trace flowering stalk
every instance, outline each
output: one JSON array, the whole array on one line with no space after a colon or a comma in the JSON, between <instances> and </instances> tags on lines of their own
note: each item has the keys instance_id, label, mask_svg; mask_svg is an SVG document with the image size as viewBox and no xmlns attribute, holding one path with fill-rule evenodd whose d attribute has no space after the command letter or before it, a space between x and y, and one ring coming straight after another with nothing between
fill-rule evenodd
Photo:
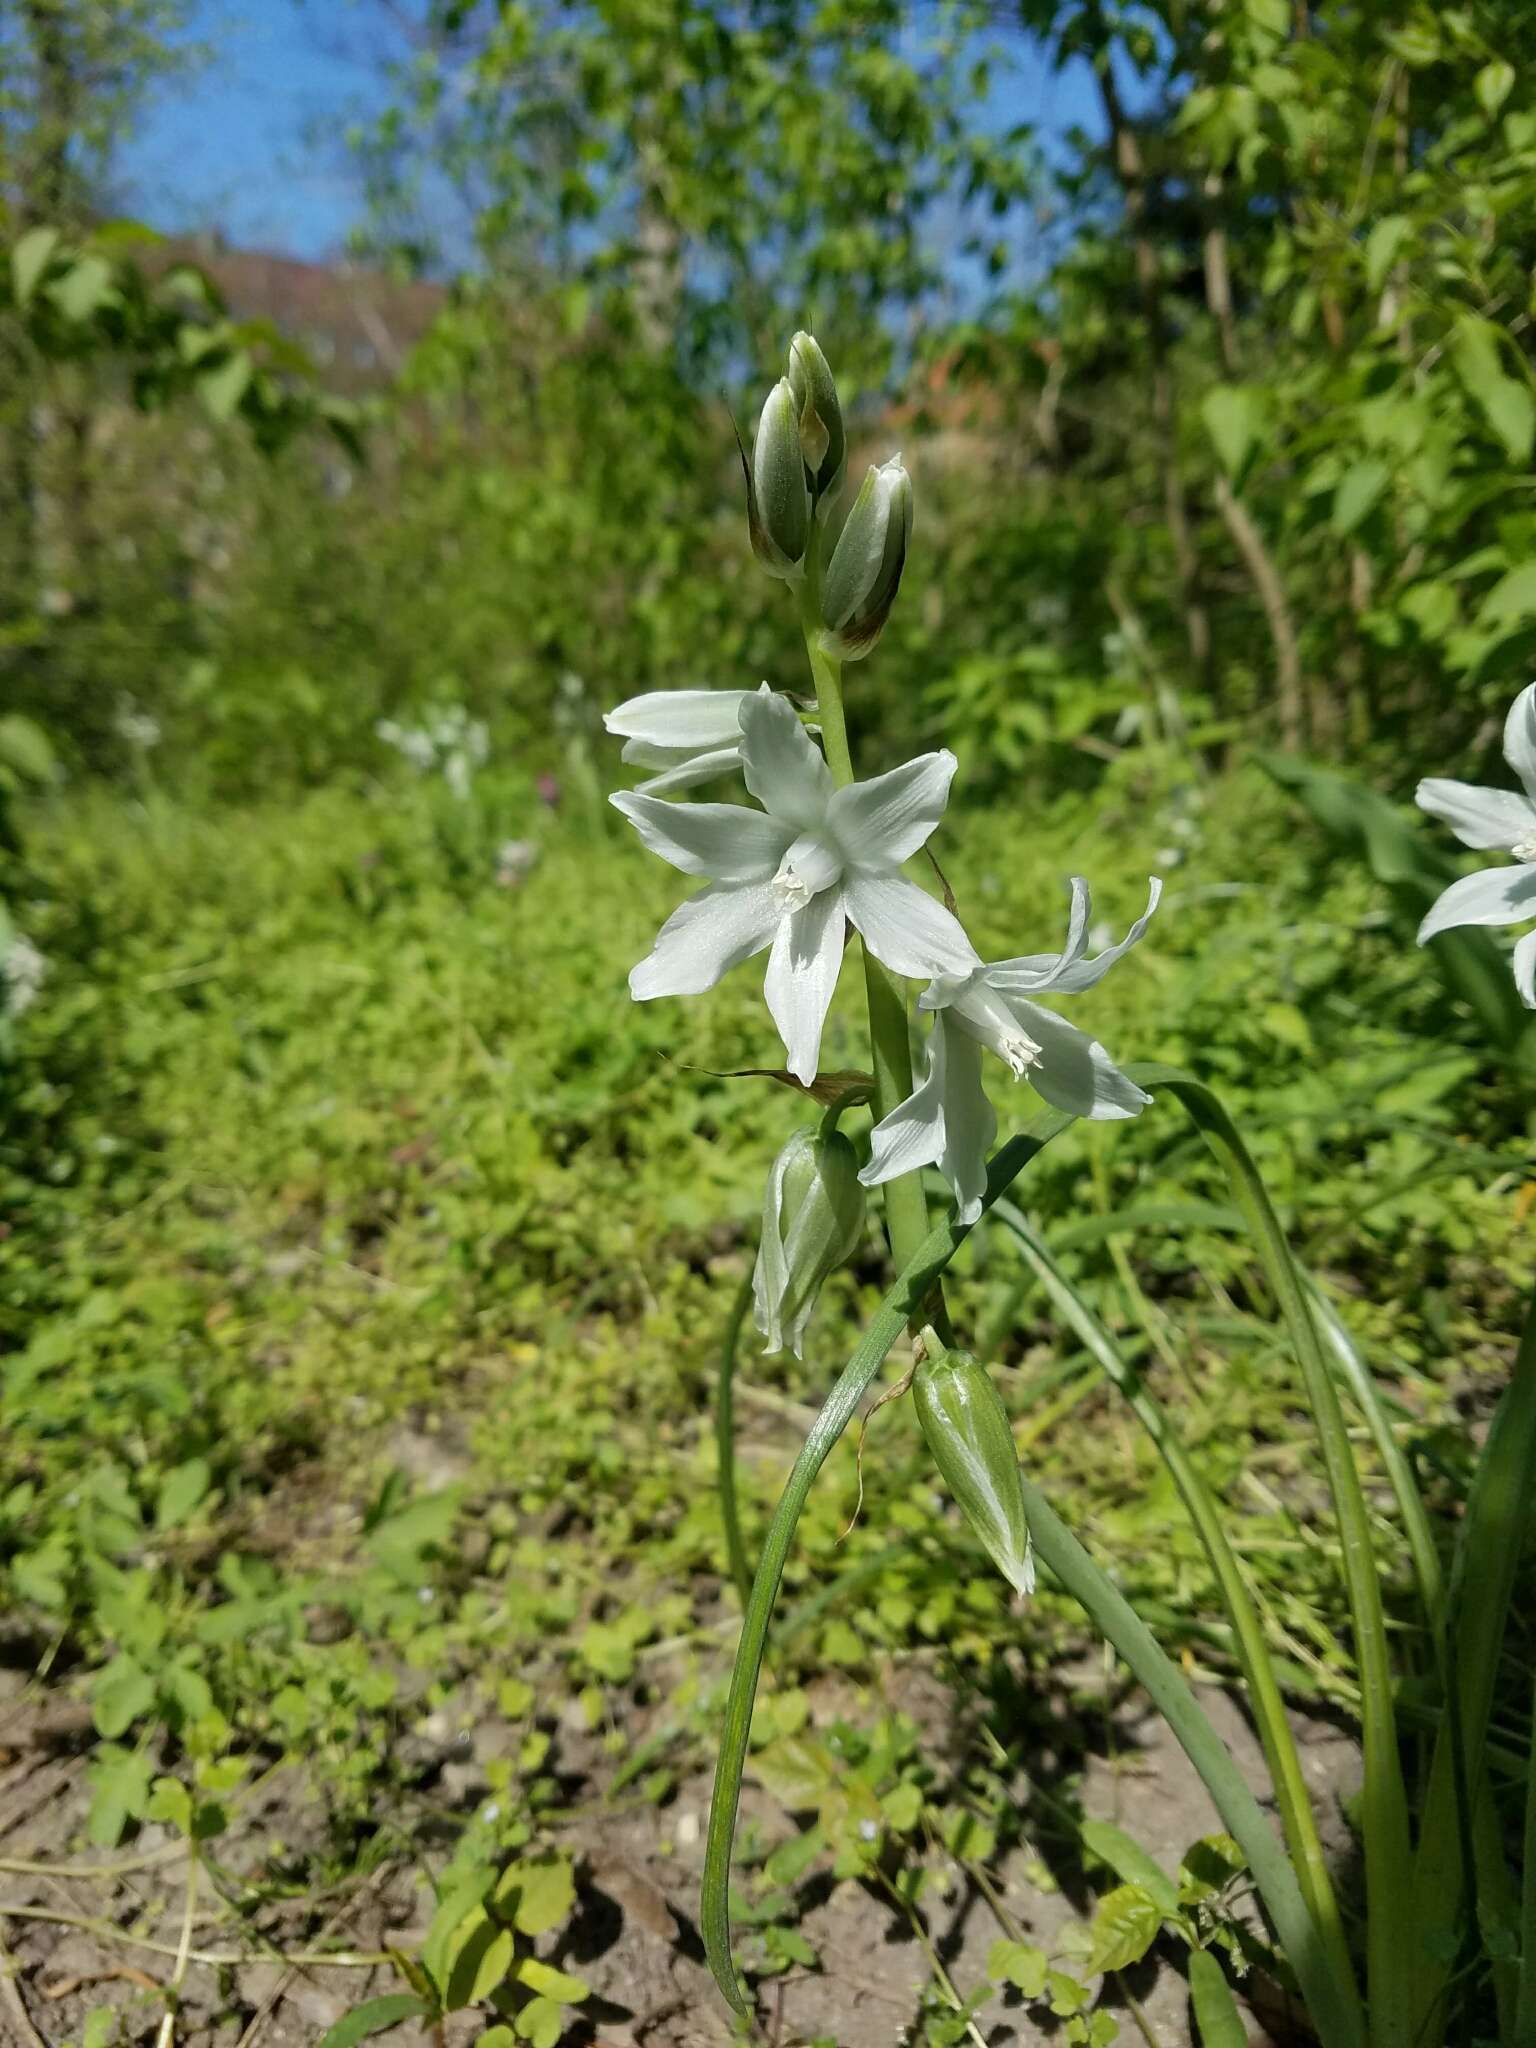
<instances>
[{"instance_id":1,"label":"flowering stalk","mask_svg":"<svg viewBox=\"0 0 1536 2048\"><path fill-rule=\"evenodd\" d=\"M883 1118L913 1091L913 1071L906 1004L899 982L865 947L863 962L877 1113ZM825 753L835 783L843 787L855 780L842 693L842 664L821 646L822 537L819 529L811 550L800 598L800 617L808 662L814 679ZM920 1172L912 1172L887 1182L885 1196L887 1227L894 1261L899 1269L911 1260L929 1231L927 1205ZM934 1311L942 1318L941 1298Z\"/></svg>"}]
</instances>

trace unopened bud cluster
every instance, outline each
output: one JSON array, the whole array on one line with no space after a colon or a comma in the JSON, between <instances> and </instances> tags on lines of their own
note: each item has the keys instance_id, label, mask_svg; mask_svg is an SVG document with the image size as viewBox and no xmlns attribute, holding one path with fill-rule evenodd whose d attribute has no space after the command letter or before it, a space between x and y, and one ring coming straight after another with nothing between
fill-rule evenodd
<instances>
[{"instance_id":1,"label":"unopened bud cluster","mask_svg":"<svg viewBox=\"0 0 1536 2048\"><path fill-rule=\"evenodd\" d=\"M896 600L912 532L913 487L898 455L868 470L822 575L820 531L846 475L847 443L841 408L830 368L815 338L801 331L790 344L788 373L774 385L763 405L747 474L748 522L753 551L770 574L796 584L813 577L824 651L843 661L861 658L874 647Z\"/></svg>"}]
</instances>

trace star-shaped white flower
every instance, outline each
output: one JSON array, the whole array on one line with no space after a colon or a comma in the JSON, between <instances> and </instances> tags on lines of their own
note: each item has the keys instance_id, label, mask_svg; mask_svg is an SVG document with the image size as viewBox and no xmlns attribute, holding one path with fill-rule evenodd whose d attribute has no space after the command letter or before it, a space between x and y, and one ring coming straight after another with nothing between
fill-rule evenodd
<instances>
[{"instance_id":1,"label":"star-shaped white flower","mask_svg":"<svg viewBox=\"0 0 1536 2048\"><path fill-rule=\"evenodd\" d=\"M1535 682L1518 695L1507 716L1504 735L1504 755L1523 786L1519 793L1433 778L1420 781L1415 797L1420 807L1448 824L1464 844L1477 849L1503 848L1512 854L1517 865L1484 869L1455 881L1443 892L1421 922L1417 936L1420 944L1444 930L1467 925L1496 926L1536 917L1536 686ZM1517 989L1527 1007L1536 1008L1536 933L1535 929L1516 942L1512 963Z\"/></svg>"},{"instance_id":2,"label":"star-shaped white flower","mask_svg":"<svg viewBox=\"0 0 1536 2048\"><path fill-rule=\"evenodd\" d=\"M621 756L625 762L661 771L637 786L641 794L660 796L687 789L739 768L741 753L740 709L752 692L687 689L644 693L625 701L604 716L606 731L626 739Z\"/></svg>"},{"instance_id":3,"label":"star-shaped white flower","mask_svg":"<svg viewBox=\"0 0 1536 2048\"><path fill-rule=\"evenodd\" d=\"M611 798L653 852L709 885L666 920L650 955L630 973L630 991L637 1000L698 993L714 986L727 970L771 946L764 995L785 1047L789 1071L806 1084L816 1077L822 1025L839 975L847 923L857 928L874 957L902 976L965 975L981 963L956 918L900 872L900 865L923 846L943 813L956 762L947 750L926 754L882 776L836 789L825 761L786 698L764 689L745 698L740 710L742 768L748 789L764 808L705 803L672 804L653 796L620 792Z\"/></svg>"},{"instance_id":4,"label":"star-shaped white flower","mask_svg":"<svg viewBox=\"0 0 1536 2048\"><path fill-rule=\"evenodd\" d=\"M1003 1058L1016 1078L1026 1077L1046 1101L1077 1116L1101 1120L1135 1116L1152 1098L1114 1066L1101 1044L1032 999L1042 993L1067 994L1089 989L1142 937L1161 897L1161 880L1150 880L1148 908L1121 941L1091 958L1085 957L1092 904L1087 882L1074 876L1067 946L1061 954L1035 955L974 967L968 974L935 979L918 1006L935 1014L925 1073L913 1093L878 1124L871 1135L871 1158L860 1177L871 1186L929 1165L937 1165L956 1192L959 1220L971 1224L981 1213L987 1161L998 1123L981 1081L981 1050L986 1046Z\"/></svg>"}]
</instances>

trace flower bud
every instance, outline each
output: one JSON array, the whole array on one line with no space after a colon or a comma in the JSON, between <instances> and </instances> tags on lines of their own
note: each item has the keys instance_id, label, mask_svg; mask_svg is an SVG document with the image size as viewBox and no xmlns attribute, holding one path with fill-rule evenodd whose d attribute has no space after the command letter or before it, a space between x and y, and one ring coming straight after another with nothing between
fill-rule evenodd
<instances>
[{"instance_id":1,"label":"flower bud","mask_svg":"<svg viewBox=\"0 0 1536 2048\"><path fill-rule=\"evenodd\" d=\"M910 479L898 454L883 465L870 468L833 551L823 590L821 644L827 652L845 661L861 658L874 648L895 601L906 557L913 519L913 493Z\"/></svg>"},{"instance_id":2,"label":"flower bud","mask_svg":"<svg viewBox=\"0 0 1536 2048\"><path fill-rule=\"evenodd\" d=\"M798 580L803 573L803 561L811 531L811 503L795 402L788 377L780 379L763 406L748 476L748 519L753 550L769 573L786 580Z\"/></svg>"},{"instance_id":3,"label":"flower bud","mask_svg":"<svg viewBox=\"0 0 1536 2048\"><path fill-rule=\"evenodd\" d=\"M1017 1593L1026 1595L1034 1590L1035 1574L1016 1447L1003 1403L987 1370L970 1354L954 1350L926 1360L916 1369L912 1391L925 1439L946 1484L984 1548Z\"/></svg>"},{"instance_id":4,"label":"flower bud","mask_svg":"<svg viewBox=\"0 0 1536 2048\"><path fill-rule=\"evenodd\" d=\"M762 1232L754 1278L755 1319L769 1352L788 1348L801 1357L803 1336L825 1278L850 1257L862 1232L866 1196L858 1177L858 1160L851 1142L842 1133L811 1127L795 1132L774 1161L765 1196Z\"/></svg>"},{"instance_id":5,"label":"flower bud","mask_svg":"<svg viewBox=\"0 0 1536 2048\"><path fill-rule=\"evenodd\" d=\"M796 409L802 451L814 503L824 510L842 483L846 465L846 441L840 406L830 367L814 337L801 330L793 338L790 346L789 381Z\"/></svg>"}]
</instances>

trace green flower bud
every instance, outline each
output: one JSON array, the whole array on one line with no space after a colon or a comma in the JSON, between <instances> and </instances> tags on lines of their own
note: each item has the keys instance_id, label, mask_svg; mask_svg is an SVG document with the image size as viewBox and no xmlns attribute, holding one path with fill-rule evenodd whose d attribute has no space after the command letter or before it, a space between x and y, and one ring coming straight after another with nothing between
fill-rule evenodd
<instances>
[{"instance_id":1,"label":"green flower bud","mask_svg":"<svg viewBox=\"0 0 1536 2048\"><path fill-rule=\"evenodd\" d=\"M862 1232L866 1197L858 1178L858 1161L853 1145L841 1132L809 1127L795 1132L773 1163L765 1196L762 1232L754 1278L755 1318L769 1352L788 1348L801 1357L803 1336L824 1280L854 1251Z\"/></svg>"},{"instance_id":2,"label":"green flower bud","mask_svg":"<svg viewBox=\"0 0 1536 2048\"><path fill-rule=\"evenodd\" d=\"M953 1350L919 1365L913 1381L914 1399L925 1439L945 1482L986 1551L1018 1594L1028 1594L1034 1590L1035 1574L1017 1453L1007 1415L990 1374L972 1355Z\"/></svg>"},{"instance_id":3,"label":"green flower bud","mask_svg":"<svg viewBox=\"0 0 1536 2048\"><path fill-rule=\"evenodd\" d=\"M841 660L858 659L868 654L877 642L896 599L911 533L914 506L911 481L898 455L879 467L870 467L834 549L823 589L821 647Z\"/></svg>"},{"instance_id":4,"label":"green flower bud","mask_svg":"<svg viewBox=\"0 0 1536 2048\"><path fill-rule=\"evenodd\" d=\"M798 580L803 574L803 561L811 532L812 512L795 402L788 377L780 379L763 406L747 479L749 531L754 551L768 572L784 580Z\"/></svg>"},{"instance_id":5,"label":"green flower bud","mask_svg":"<svg viewBox=\"0 0 1536 2048\"><path fill-rule=\"evenodd\" d=\"M793 338L790 346L789 381L796 409L801 445L813 499L820 510L826 508L842 482L846 467L846 439L836 387L828 363L813 336L801 330Z\"/></svg>"}]
</instances>

